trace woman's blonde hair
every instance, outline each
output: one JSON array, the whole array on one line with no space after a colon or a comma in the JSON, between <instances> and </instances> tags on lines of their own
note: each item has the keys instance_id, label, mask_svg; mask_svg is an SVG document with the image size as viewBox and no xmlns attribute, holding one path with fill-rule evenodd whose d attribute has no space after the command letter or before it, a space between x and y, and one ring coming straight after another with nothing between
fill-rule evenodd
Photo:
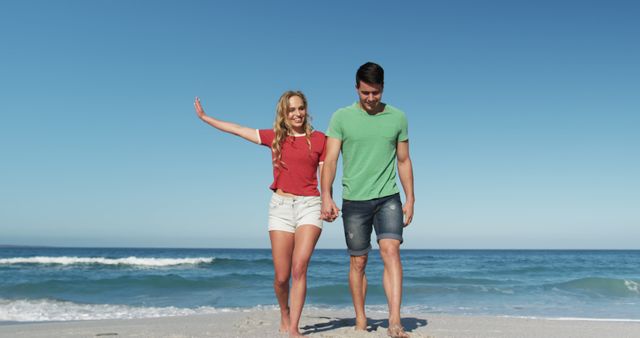
<instances>
[{"instance_id":1,"label":"woman's blonde hair","mask_svg":"<svg viewBox=\"0 0 640 338\"><path fill-rule=\"evenodd\" d=\"M300 91L287 91L282 94L276 106L276 115L273 128L275 136L271 146L273 153L273 163L276 168L286 164L281 161L282 153L282 147L288 136L294 134L294 132L290 125L287 117L290 106L289 105L289 99L292 97L297 96L302 99L306 111L308 107L306 96ZM311 134L313 129L310 123L310 116L307 111L304 121L303 127L305 132L305 136L310 150L311 148Z\"/></svg>"}]
</instances>

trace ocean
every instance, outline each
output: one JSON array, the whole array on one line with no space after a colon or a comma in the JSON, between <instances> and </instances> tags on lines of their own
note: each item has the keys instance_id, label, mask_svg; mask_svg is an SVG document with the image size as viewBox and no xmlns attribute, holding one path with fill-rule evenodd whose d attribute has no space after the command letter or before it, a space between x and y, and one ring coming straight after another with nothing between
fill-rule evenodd
<instances>
[{"instance_id":1,"label":"ocean","mask_svg":"<svg viewBox=\"0 0 640 338\"><path fill-rule=\"evenodd\" d=\"M273 273L270 249L181 249L0 247L0 323L156 317L238 311L277 307L272 287ZM402 250L404 275L403 313L432 313L458 315L485 315L564 319L573 318L640 321L640 251L488 250ZM352 305L347 282L349 263L347 251L318 249L314 252L308 274L307 307L350 309ZM378 251L373 251L370 256L367 272L369 287L367 302L368 311L386 311L386 301L382 285L382 264Z\"/></svg>"}]
</instances>

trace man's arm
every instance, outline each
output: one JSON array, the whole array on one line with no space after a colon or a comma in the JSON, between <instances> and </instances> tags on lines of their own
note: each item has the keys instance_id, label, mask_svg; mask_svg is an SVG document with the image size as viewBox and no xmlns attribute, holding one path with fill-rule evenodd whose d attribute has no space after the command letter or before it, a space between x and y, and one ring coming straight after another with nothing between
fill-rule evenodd
<instances>
[{"instance_id":1,"label":"man's arm","mask_svg":"<svg viewBox=\"0 0 640 338\"><path fill-rule=\"evenodd\" d=\"M330 222L334 220L338 217L339 211L332 197L332 186L336 175L337 161L338 160L341 147L341 140L327 136L325 158L321 176L321 184L322 206L321 218Z\"/></svg>"},{"instance_id":2,"label":"man's arm","mask_svg":"<svg viewBox=\"0 0 640 338\"><path fill-rule=\"evenodd\" d=\"M415 200L414 189L414 184L412 164L409 154L409 142L407 141L398 142L397 148L398 171L401 183L402 184L406 199L405 204L403 207L403 212L405 215L404 225L407 226L411 223L413 217Z\"/></svg>"}]
</instances>

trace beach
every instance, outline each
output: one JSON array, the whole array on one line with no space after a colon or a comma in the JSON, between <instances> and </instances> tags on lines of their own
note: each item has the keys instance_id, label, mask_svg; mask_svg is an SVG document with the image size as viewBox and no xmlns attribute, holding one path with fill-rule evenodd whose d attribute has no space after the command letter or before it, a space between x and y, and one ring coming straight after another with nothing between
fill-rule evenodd
<instances>
[{"instance_id":1,"label":"beach","mask_svg":"<svg viewBox=\"0 0 640 338\"><path fill-rule=\"evenodd\" d=\"M0 250L0 337L283 337L278 333L279 313L273 293L273 268L269 249L160 249L138 248L39 248L17 247ZM404 254L403 324L413 337L640 337L640 251L405 250ZM369 332L353 331L354 316L347 278L348 256L344 250L316 250L309 269L307 298L300 326L302 332L312 337L386 337L387 307L381 280L383 265L377 252L372 252L368 269L369 285L366 303L369 325Z\"/></svg>"},{"instance_id":2,"label":"beach","mask_svg":"<svg viewBox=\"0 0 640 338\"><path fill-rule=\"evenodd\" d=\"M0 326L0 337L197 337L282 337L287 335L278 333L279 311L272 309L263 309L213 314L156 318L34 323L19 323ZM640 337L640 321L548 319L522 318L487 316L459 316L435 314L409 314L404 316L403 323L412 337L583 337ZM305 311L301 321L301 331L312 337L385 337L388 323L384 312L369 314L369 332L357 332L353 330L353 314L347 310L335 311L312 309Z\"/></svg>"}]
</instances>

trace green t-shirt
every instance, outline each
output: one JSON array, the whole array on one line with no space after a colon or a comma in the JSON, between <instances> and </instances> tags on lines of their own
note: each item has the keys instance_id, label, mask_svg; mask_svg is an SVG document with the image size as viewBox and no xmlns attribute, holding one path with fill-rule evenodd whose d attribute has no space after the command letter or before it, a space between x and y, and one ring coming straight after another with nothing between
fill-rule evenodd
<instances>
[{"instance_id":1,"label":"green t-shirt","mask_svg":"<svg viewBox=\"0 0 640 338\"><path fill-rule=\"evenodd\" d=\"M369 115L357 102L352 105L338 110L332 116L326 136L341 140L342 144L343 166L343 199L360 201L373 199L392 195L399 192L396 182L396 155L397 143L408 140L408 124L404 113L398 109L387 104L382 112L375 115Z\"/></svg>"}]
</instances>

